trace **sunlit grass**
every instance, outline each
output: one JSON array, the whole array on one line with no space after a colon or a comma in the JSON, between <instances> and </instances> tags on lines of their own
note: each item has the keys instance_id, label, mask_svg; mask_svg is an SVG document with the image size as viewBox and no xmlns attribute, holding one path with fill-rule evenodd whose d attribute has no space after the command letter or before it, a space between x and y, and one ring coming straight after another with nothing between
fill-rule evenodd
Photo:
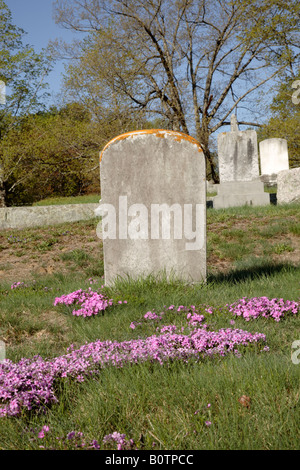
<instances>
[{"instance_id":1,"label":"sunlit grass","mask_svg":"<svg viewBox=\"0 0 300 470\"><path fill-rule=\"evenodd\" d=\"M263 318L247 322L241 318L234 318L224 310L205 316L208 327L214 331L224 328L240 328L252 333L259 332L266 335L269 351L260 353L254 348L245 348L240 357L230 355L188 364L174 361L163 366L153 363L145 363L122 368L106 367L97 378L78 384L68 380L59 384L59 403L46 410L46 414L26 413L17 418L0 418L0 449L39 449L42 444L47 448L59 449L67 445L56 437L66 437L71 431L83 432L87 443L95 439L101 444L105 435L117 431L133 439L139 449L153 450L216 449L269 449L299 449L299 366L291 361L292 343L299 338L299 317L288 317L279 322ZM79 289L97 289L103 285L103 260L80 248L61 253L60 259L69 267L67 272L35 277L35 282L23 279L25 286L11 290L11 282L3 281L0 286L0 339L6 343L6 357L17 363L22 357L53 358L66 353L67 348L72 344L76 347L98 340L124 341L147 337L157 333L156 328L168 324L185 325L185 317L170 311L158 322L145 322L134 330L130 328L131 323L142 319L145 313L153 310L158 313L169 306L207 305L220 307L244 297L265 296L297 301L300 297L300 265L282 260L273 261L270 255L284 256L290 253L291 242L279 235L293 234L293 244L297 243L299 220L299 204L284 209L280 207L231 209L222 211L208 211L208 244L210 254L219 251L219 260L231 260L230 270L222 271L210 266L206 283L188 284L175 277L168 279L163 274L135 280L128 278L120 279L112 286L104 289L109 298L114 299L115 305L93 318L73 317L71 307L53 305L55 298ZM95 221L52 227L50 237L62 242L66 232L80 234L95 227ZM20 238L32 237L32 242L46 241L37 230L29 230ZM40 439L36 436L43 426L49 426L47 437ZM249 398L249 405L242 404L241 397ZM127 304L118 304L118 300L126 300Z\"/></svg>"},{"instance_id":2,"label":"sunlit grass","mask_svg":"<svg viewBox=\"0 0 300 470\"><path fill-rule=\"evenodd\" d=\"M74 204L95 203L99 203L100 198L100 194L89 194L91 195L86 195L70 197L58 197L48 198L40 201L33 204L33 206L40 206L57 205Z\"/></svg>"}]
</instances>

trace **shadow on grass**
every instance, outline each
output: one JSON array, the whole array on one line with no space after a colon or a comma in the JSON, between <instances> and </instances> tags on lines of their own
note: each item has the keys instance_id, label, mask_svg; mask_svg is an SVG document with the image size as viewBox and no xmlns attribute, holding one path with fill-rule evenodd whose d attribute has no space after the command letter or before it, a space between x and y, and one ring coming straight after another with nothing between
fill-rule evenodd
<instances>
[{"instance_id":1,"label":"shadow on grass","mask_svg":"<svg viewBox=\"0 0 300 470\"><path fill-rule=\"evenodd\" d=\"M289 263L258 262L254 264L242 267L234 269L227 273L208 274L207 279L207 284L214 283L226 283L237 284L244 281L249 280L254 280L259 278L272 276L277 274L290 273L294 273L298 272L300 275L300 266L296 266Z\"/></svg>"},{"instance_id":2,"label":"shadow on grass","mask_svg":"<svg viewBox=\"0 0 300 470\"><path fill-rule=\"evenodd\" d=\"M288 263L273 263L267 260L258 259L256 260L250 259L246 262L244 261L227 273L208 274L207 278L207 282L198 282L192 283L173 277L170 278L163 275L150 275L133 279L130 276L117 278L112 285L105 287L106 294L111 298L118 300L126 300L132 307L139 308L143 307L156 308L160 305L172 304L177 305L185 305L189 303L208 303L220 298L225 298L231 294L235 296L243 294L237 292L240 286L244 289L243 283L248 283L256 282L256 287L252 286L251 289L258 292L260 286L265 295L274 295L273 292L277 285L280 291L286 290L292 295L289 291L292 282L294 285L292 291L298 290L296 285L300 280L300 265L298 267ZM237 285L237 289L233 292L230 288Z\"/></svg>"}]
</instances>

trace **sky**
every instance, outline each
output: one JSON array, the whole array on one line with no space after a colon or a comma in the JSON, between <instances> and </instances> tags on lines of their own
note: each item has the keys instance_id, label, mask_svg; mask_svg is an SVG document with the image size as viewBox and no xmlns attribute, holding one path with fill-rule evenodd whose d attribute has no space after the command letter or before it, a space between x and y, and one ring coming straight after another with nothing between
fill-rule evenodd
<instances>
[{"instance_id":1,"label":"sky","mask_svg":"<svg viewBox=\"0 0 300 470\"><path fill-rule=\"evenodd\" d=\"M53 17L53 0L4 0L12 14L12 23L21 28L27 33L24 37L24 44L30 44L38 54L44 48L46 48L50 40L60 38L70 43L75 34L55 24ZM62 74L64 70L63 62L59 62L54 66L54 70L49 75L46 80L50 87L48 91L51 95L51 102L55 103L55 96L59 93L61 84Z\"/></svg>"}]
</instances>

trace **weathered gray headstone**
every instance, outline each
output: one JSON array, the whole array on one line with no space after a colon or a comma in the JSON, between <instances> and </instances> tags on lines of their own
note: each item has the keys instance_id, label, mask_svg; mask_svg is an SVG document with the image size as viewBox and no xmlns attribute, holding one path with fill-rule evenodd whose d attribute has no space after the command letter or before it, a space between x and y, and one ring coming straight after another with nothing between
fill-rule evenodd
<instances>
[{"instance_id":1,"label":"weathered gray headstone","mask_svg":"<svg viewBox=\"0 0 300 470\"><path fill-rule=\"evenodd\" d=\"M279 171L288 170L289 168L288 148L286 139L276 138L269 138L271 139L266 139L260 142L259 147L260 155L261 175L273 175L279 173Z\"/></svg>"},{"instance_id":2,"label":"weathered gray headstone","mask_svg":"<svg viewBox=\"0 0 300 470\"><path fill-rule=\"evenodd\" d=\"M200 145L196 140L182 133L164 130L140 130L118 136L106 145L101 154L100 172L101 182L101 202L99 209L103 216L98 235L103 239L105 283L109 284L119 276L123 277L128 275L132 278L165 272L167 276L174 275L188 281L204 281L206 277L206 176L205 159Z\"/></svg>"},{"instance_id":3,"label":"weathered gray headstone","mask_svg":"<svg viewBox=\"0 0 300 470\"><path fill-rule=\"evenodd\" d=\"M6 103L6 88L5 81L4 83L1 79L0 82L0 103L1 105L5 105Z\"/></svg>"},{"instance_id":4,"label":"weathered gray headstone","mask_svg":"<svg viewBox=\"0 0 300 470\"><path fill-rule=\"evenodd\" d=\"M277 204L286 204L296 202L300 202L300 168L294 168L294 169L279 171L277 179Z\"/></svg>"},{"instance_id":5,"label":"weathered gray headstone","mask_svg":"<svg viewBox=\"0 0 300 470\"><path fill-rule=\"evenodd\" d=\"M251 181L259 177L258 151L257 140L257 136L256 131L252 130L240 131L237 122L235 115L231 116L231 128L230 132L224 132L218 135L218 150L219 170L220 182L237 181Z\"/></svg>"},{"instance_id":6,"label":"weathered gray headstone","mask_svg":"<svg viewBox=\"0 0 300 470\"><path fill-rule=\"evenodd\" d=\"M256 131L252 130L240 131L237 122L236 115L231 115L231 128L230 132L225 132L218 135L218 149L219 171L220 183L218 189L218 195L214 198L213 207L216 209L247 205L266 205L270 204L270 196L264 192L264 184L259 179L259 167L257 137Z\"/></svg>"}]
</instances>

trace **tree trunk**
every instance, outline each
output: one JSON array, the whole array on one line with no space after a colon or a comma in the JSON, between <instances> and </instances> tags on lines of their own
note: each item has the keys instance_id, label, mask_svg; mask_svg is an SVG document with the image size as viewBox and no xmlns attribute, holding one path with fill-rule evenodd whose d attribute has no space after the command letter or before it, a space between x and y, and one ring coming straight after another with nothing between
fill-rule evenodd
<instances>
[{"instance_id":1,"label":"tree trunk","mask_svg":"<svg viewBox=\"0 0 300 470\"><path fill-rule=\"evenodd\" d=\"M219 183L219 177L217 173L216 172L215 164L213 160L213 157L208 147L204 145L201 143L202 148L205 156L206 162L206 176L208 180L212 179L215 183Z\"/></svg>"},{"instance_id":2,"label":"tree trunk","mask_svg":"<svg viewBox=\"0 0 300 470\"><path fill-rule=\"evenodd\" d=\"M213 156L210 151L209 148L209 134L207 126L207 123L204 119L202 122L202 127L197 132L198 141L200 142L206 161L206 177L208 180L212 179L215 183L219 183L219 177L216 171L215 163L213 160Z\"/></svg>"}]
</instances>

